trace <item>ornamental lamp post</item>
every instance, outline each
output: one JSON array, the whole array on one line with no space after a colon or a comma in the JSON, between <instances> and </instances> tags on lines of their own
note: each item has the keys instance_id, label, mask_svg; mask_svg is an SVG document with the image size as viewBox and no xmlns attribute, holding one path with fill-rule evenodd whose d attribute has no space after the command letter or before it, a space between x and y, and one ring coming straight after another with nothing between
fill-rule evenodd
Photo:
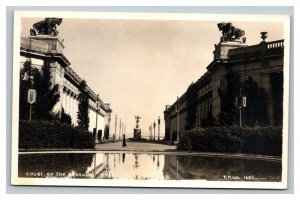
<instances>
[{"instance_id":1,"label":"ornamental lamp post","mask_svg":"<svg viewBox=\"0 0 300 200\"><path fill-rule=\"evenodd\" d=\"M120 118L120 123L119 136L119 141L121 139L120 136L121 134L122 122Z\"/></svg>"},{"instance_id":2,"label":"ornamental lamp post","mask_svg":"<svg viewBox=\"0 0 300 200\"><path fill-rule=\"evenodd\" d=\"M118 119L116 114L115 119L115 131L113 137L114 142L116 138L117 128L117 121Z\"/></svg>"},{"instance_id":3,"label":"ornamental lamp post","mask_svg":"<svg viewBox=\"0 0 300 200\"><path fill-rule=\"evenodd\" d=\"M177 133L176 140L179 141L179 101L178 103L179 98L177 97L176 107L177 119Z\"/></svg>"},{"instance_id":4,"label":"ornamental lamp post","mask_svg":"<svg viewBox=\"0 0 300 200\"><path fill-rule=\"evenodd\" d=\"M160 140L160 115L158 118L158 140Z\"/></svg>"},{"instance_id":5,"label":"ornamental lamp post","mask_svg":"<svg viewBox=\"0 0 300 200\"><path fill-rule=\"evenodd\" d=\"M126 143L126 139L125 135L126 131L126 126L127 125L123 124L123 140L122 147L126 147L127 146ZM124 158L123 161L124 163Z\"/></svg>"},{"instance_id":6,"label":"ornamental lamp post","mask_svg":"<svg viewBox=\"0 0 300 200\"><path fill-rule=\"evenodd\" d=\"M97 129L98 114L100 106L99 95L100 94L97 94L96 105L96 113L95 111L96 115L96 123L95 127L96 131L95 136L95 142L97 143L98 142Z\"/></svg>"},{"instance_id":7,"label":"ornamental lamp post","mask_svg":"<svg viewBox=\"0 0 300 200\"><path fill-rule=\"evenodd\" d=\"M123 121L121 131L121 137L123 137L124 133L124 131L125 125Z\"/></svg>"},{"instance_id":8,"label":"ornamental lamp post","mask_svg":"<svg viewBox=\"0 0 300 200\"><path fill-rule=\"evenodd\" d=\"M36 94L37 96L36 90L32 89L29 89L28 92L28 100L27 98L29 105L30 103L29 116L29 121L31 121L32 111L32 104L36 102Z\"/></svg>"},{"instance_id":9,"label":"ornamental lamp post","mask_svg":"<svg viewBox=\"0 0 300 200\"><path fill-rule=\"evenodd\" d=\"M246 97L242 95L241 89L240 87L240 92L238 96L236 98L236 106L238 107L239 111L239 126L242 127L242 108L246 107Z\"/></svg>"},{"instance_id":10,"label":"ornamental lamp post","mask_svg":"<svg viewBox=\"0 0 300 200\"><path fill-rule=\"evenodd\" d=\"M126 125L124 123L123 135L126 135Z\"/></svg>"},{"instance_id":11,"label":"ornamental lamp post","mask_svg":"<svg viewBox=\"0 0 300 200\"><path fill-rule=\"evenodd\" d=\"M153 124L154 136L153 140L155 141L155 129L156 125L155 120Z\"/></svg>"},{"instance_id":12,"label":"ornamental lamp post","mask_svg":"<svg viewBox=\"0 0 300 200\"><path fill-rule=\"evenodd\" d=\"M33 79L34 79L33 75L30 75L29 77L31 85L31 89L28 89L27 100L30 105L29 114L29 121L31 121L32 115L32 104L36 102L36 98L37 94L35 89L33 89L33 83L34 83ZM26 79L25 77L24 79Z\"/></svg>"},{"instance_id":13,"label":"ornamental lamp post","mask_svg":"<svg viewBox=\"0 0 300 200\"><path fill-rule=\"evenodd\" d=\"M108 117L108 134L106 139L108 140L106 141L109 141L110 127L111 119L111 115L109 112Z\"/></svg>"}]
</instances>

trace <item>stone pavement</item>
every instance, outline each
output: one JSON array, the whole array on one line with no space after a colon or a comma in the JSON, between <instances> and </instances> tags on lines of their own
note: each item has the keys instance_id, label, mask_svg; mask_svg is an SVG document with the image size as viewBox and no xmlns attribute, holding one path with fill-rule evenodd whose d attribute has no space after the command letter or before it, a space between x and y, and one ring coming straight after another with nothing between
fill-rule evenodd
<instances>
[{"instance_id":1,"label":"stone pavement","mask_svg":"<svg viewBox=\"0 0 300 200\"><path fill-rule=\"evenodd\" d=\"M149 152L167 152L171 151L172 152L176 151L176 146L174 145L167 145L154 143L138 142L126 142L127 146L128 147L122 147L122 141L120 141L118 142L112 143L96 144L95 150L98 151L130 151Z\"/></svg>"}]
</instances>

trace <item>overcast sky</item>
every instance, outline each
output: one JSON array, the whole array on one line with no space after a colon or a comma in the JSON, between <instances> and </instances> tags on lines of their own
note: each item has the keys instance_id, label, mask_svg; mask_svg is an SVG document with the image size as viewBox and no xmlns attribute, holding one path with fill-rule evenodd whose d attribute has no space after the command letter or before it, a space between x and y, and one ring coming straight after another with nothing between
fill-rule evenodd
<instances>
[{"instance_id":1,"label":"overcast sky","mask_svg":"<svg viewBox=\"0 0 300 200\"><path fill-rule=\"evenodd\" d=\"M64 18L62 23L58 28L60 38L64 39L64 54L71 63L72 69L81 77L86 80L90 88L105 102L110 103L113 111L111 129L114 130L113 126L115 115L125 123L127 137L132 137L135 124L134 115L141 115L140 124L143 136L149 136L149 125L161 116L161 136L164 136L164 129L163 112L166 105L173 104L177 97L183 94L191 82L196 81L205 73L207 65L212 61L213 57L214 44L218 43L221 35L216 24L221 21L202 21L138 20L76 19ZM259 32L268 31L267 41L283 39L283 27L281 23L267 22L236 22L232 21L233 25L245 31L248 45L258 44L261 40ZM32 24L44 18L22 18L21 37L27 37Z\"/></svg>"}]
</instances>

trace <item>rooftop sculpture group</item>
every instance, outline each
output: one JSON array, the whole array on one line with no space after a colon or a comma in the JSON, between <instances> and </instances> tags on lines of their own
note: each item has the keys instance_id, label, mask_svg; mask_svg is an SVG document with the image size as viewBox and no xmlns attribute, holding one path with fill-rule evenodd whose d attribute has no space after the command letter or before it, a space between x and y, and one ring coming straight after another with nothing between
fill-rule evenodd
<instances>
[{"instance_id":1,"label":"rooftop sculpture group","mask_svg":"<svg viewBox=\"0 0 300 200\"><path fill-rule=\"evenodd\" d=\"M245 43L247 38L243 37L245 35L245 31L241 29L234 27L231 22L221 22L223 23L218 23L217 25L219 29L219 31L222 31L222 36L220 40L222 41L220 42L234 41L238 40L242 38L242 42Z\"/></svg>"},{"instance_id":2,"label":"rooftop sculpture group","mask_svg":"<svg viewBox=\"0 0 300 200\"><path fill-rule=\"evenodd\" d=\"M59 32L57 30L57 26L59 26L62 22L62 18L45 18L45 20L40 21L34 24L33 23L33 28L30 29L30 35L32 36L36 36L37 34L42 35L49 35L53 37L57 36Z\"/></svg>"}]
</instances>

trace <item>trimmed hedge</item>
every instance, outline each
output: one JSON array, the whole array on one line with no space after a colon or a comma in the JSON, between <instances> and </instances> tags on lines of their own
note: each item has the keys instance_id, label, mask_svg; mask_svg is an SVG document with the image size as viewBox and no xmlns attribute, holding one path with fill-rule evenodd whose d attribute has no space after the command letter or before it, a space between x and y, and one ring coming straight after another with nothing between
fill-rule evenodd
<instances>
[{"instance_id":1,"label":"trimmed hedge","mask_svg":"<svg viewBox=\"0 0 300 200\"><path fill-rule=\"evenodd\" d=\"M84 130L79 129L67 124L62 124L57 121L30 121L32 122L24 121L19 121L19 148L28 149L36 149L59 148L63 148L86 149L93 149L95 145L92 134Z\"/></svg>"},{"instance_id":2,"label":"trimmed hedge","mask_svg":"<svg viewBox=\"0 0 300 200\"><path fill-rule=\"evenodd\" d=\"M144 138L137 139L133 138L128 138L128 141L133 142L148 142L148 140Z\"/></svg>"},{"instance_id":3,"label":"trimmed hedge","mask_svg":"<svg viewBox=\"0 0 300 200\"><path fill-rule=\"evenodd\" d=\"M177 150L190 151L215 152L230 152L239 153L256 154L267 155L282 156L282 128L280 127L215 127L211 128L204 128L206 129L198 128L187 131L181 137L177 146Z\"/></svg>"}]
</instances>

